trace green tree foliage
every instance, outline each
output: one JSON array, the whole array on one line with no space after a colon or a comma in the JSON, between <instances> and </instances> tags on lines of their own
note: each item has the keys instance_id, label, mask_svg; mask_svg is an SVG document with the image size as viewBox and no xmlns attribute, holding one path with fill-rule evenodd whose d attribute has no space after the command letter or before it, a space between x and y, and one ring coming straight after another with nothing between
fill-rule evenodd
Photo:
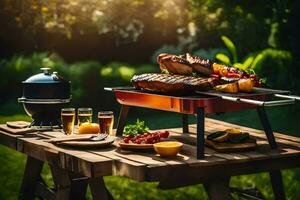
<instances>
[{"instance_id":1,"label":"green tree foliage","mask_svg":"<svg viewBox=\"0 0 300 200\"><path fill-rule=\"evenodd\" d=\"M2 14L13 23L27 30L27 32L35 35L42 30L64 34L68 39L75 35L84 35L92 33L113 35L116 42L136 42L142 34L148 34L144 31L155 31L159 34L162 35L169 31L173 31L181 27L185 26L186 16L185 1L177 0L158 1L154 0L147 1L141 0L120 0L116 1L106 0L62 0L17 0L13 1L9 0L3 0L0 4L2 8Z\"/></svg>"},{"instance_id":2,"label":"green tree foliage","mask_svg":"<svg viewBox=\"0 0 300 200\"><path fill-rule=\"evenodd\" d=\"M291 53L287 51L268 48L264 50L259 54L258 53L259 58L254 61L252 67L259 75L266 78L267 84L273 87L280 89L285 89L290 90L299 91L300 82L297 73L295 73L295 67L294 69L295 62Z\"/></svg>"},{"instance_id":3,"label":"green tree foliage","mask_svg":"<svg viewBox=\"0 0 300 200\"><path fill-rule=\"evenodd\" d=\"M89 106L99 107L99 108L103 109L107 106L111 107L111 96L104 94L103 88L107 86L114 86L129 85L130 80L134 74L137 74L145 72L154 72L159 70L159 68L152 65L140 65L138 66L120 62L112 62L104 65L96 61L86 61L71 63L67 63L60 57L56 54L46 53L35 53L30 56L15 56L10 59L4 59L0 60L1 67L0 68L0 74L6 74L0 80L0 89L5 95L0 99L1 103L7 103L8 101L15 100L22 95L21 81L25 80L34 74L41 73L40 67L50 67L52 71L56 71L68 80L72 81L72 93L73 99L72 101L74 105ZM102 103L99 103L99 99L101 99Z\"/></svg>"},{"instance_id":4,"label":"green tree foliage","mask_svg":"<svg viewBox=\"0 0 300 200\"><path fill-rule=\"evenodd\" d=\"M229 38L225 36L221 36L221 38L224 43L230 54L230 56L226 55L226 53L217 53L216 55L216 59L222 63L229 66L233 66L244 70L247 70L255 68L256 64L263 58L264 54L258 53L254 54L252 53L245 57L243 62L238 57L236 46Z\"/></svg>"}]
</instances>

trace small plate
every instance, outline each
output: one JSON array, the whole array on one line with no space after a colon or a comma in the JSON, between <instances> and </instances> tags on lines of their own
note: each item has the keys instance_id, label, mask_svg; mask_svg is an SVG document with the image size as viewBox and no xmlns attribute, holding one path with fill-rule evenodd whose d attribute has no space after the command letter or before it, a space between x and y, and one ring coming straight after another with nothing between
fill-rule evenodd
<instances>
[{"instance_id":1,"label":"small plate","mask_svg":"<svg viewBox=\"0 0 300 200\"><path fill-rule=\"evenodd\" d=\"M110 145L114 142L115 138L116 137L110 136L108 136L105 140L99 141L69 141L58 143L60 145L72 146L77 147L104 147Z\"/></svg>"}]
</instances>

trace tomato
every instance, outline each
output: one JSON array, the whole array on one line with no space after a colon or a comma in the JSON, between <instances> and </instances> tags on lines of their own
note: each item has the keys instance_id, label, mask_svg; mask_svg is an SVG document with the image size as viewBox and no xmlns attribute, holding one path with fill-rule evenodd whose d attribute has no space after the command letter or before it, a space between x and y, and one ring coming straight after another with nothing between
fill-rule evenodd
<instances>
[{"instance_id":1,"label":"tomato","mask_svg":"<svg viewBox=\"0 0 300 200\"><path fill-rule=\"evenodd\" d=\"M168 138L169 134L169 132L167 131L163 131L159 133L160 137L164 138Z\"/></svg>"},{"instance_id":2,"label":"tomato","mask_svg":"<svg viewBox=\"0 0 300 200\"><path fill-rule=\"evenodd\" d=\"M152 144L153 142L153 138L152 137L148 137L147 139L146 137L146 143L148 144Z\"/></svg>"},{"instance_id":3,"label":"tomato","mask_svg":"<svg viewBox=\"0 0 300 200\"><path fill-rule=\"evenodd\" d=\"M124 143L129 143L131 142L137 144L145 143L148 144L152 144L160 141L161 138L167 138L169 136L169 132L167 131L156 131L158 132L149 133L149 132L142 134L137 135L133 137L127 136L123 138Z\"/></svg>"},{"instance_id":4,"label":"tomato","mask_svg":"<svg viewBox=\"0 0 300 200\"><path fill-rule=\"evenodd\" d=\"M131 138L130 137L126 137L123 139L124 143L129 143L129 142Z\"/></svg>"},{"instance_id":5,"label":"tomato","mask_svg":"<svg viewBox=\"0 0 300 200\"><path fill-rule=\"evenodd\" d=\"M136 139L138 140L135 140L136 145L137 144L141 144L141 140L140 139Z\"/></svg>"}]
</instances>

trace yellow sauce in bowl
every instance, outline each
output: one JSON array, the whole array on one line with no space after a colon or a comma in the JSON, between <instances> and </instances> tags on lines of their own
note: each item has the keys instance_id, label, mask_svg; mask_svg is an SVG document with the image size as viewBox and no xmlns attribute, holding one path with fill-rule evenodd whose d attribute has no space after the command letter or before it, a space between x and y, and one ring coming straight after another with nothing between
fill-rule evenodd
<instances>
[{"instance_id":1,"label":"yellow sauce in bowl","mask_svg":"<svg viewBox=\"0 0 300 200\"><path fill-rule=\"evenodd\" d=\"M164 141L166 142L161 142L153 144L153 146L155 150L160 156L165 157L175 157L181 149L183 145L183 143L175 141Z\"/></svg>"}]
</instances>

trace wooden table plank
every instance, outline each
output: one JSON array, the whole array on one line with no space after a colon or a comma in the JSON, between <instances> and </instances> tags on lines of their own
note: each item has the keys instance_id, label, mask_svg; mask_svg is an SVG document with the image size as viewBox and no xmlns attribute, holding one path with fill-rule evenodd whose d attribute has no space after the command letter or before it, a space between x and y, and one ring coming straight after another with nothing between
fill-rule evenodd
<instances>
[{"instance_id":1,"label":"wooden table plank","mask_svg":"<svg viewBox=\"0 0 300 200\"><path fill-rule=\"evenodd\" d=\"M22 135L11 134L3 131L1 129L0 132L0 144L1 144L8 147L13 149L16 150L17 150L17 139L19 138L28 137L36 135L36 133L30 133Z\"/></svg>"},{"instance_id":2,"label":"wooden table plank","mask_svg":"<svg viewBox=\"0 0 300 200\"><path fill-rule=\"evenodd\" d=\"M47 162L52 165L58 165L60 168L69 170L73 172L76 172L85 176L90 177L106 175L112 175L112 165L113 161L111 159L90 153L86 151L64 147L59 147L49 143L41 141L36 138L20 138L19 140L23 149L18 150L22 152L37 159Z\"/></svg>"},{"instance_id":3,"label":"wooden table plank","mask_svg":"<svg viewBox=\"0 0 300 200\"><path fill-rule=\"evenodd\" d=\"M206 134L219 130L223 130L227 128L240 127L245 131L249 131L257 139L258 147L252 151L229 153L219 153L209 148L205 148L205 159L201 160L196 160L196 144L195 125L189 125L190 133L182 135L182 128L176 128L168 129L171 133L170 138L174 138L183 142L184 146L177 158L168 159L160 157L154 152L125 151L116 147L117 143L112 146L107 148L91 149L79 149L55 145L44 142L36 137L32 137L16 136L0 132L1 143L40 160L48 162L52 165L89 177L94 177L106 175L118 175L125 176L140 181L162 181L162 183L174 183L173 186L183 184L187 185L199 182L200 179L204 179L212 176L233 175L238 175L248 173L254 173L269 170L275 170L293 167L300 166L300 139L290 136L286 137L281 134L276 134L276 139L279 144L280 149L276 150L271 150L268 145L265 135L262 131L206 118Z\"/></svg>"}]
</instances>

